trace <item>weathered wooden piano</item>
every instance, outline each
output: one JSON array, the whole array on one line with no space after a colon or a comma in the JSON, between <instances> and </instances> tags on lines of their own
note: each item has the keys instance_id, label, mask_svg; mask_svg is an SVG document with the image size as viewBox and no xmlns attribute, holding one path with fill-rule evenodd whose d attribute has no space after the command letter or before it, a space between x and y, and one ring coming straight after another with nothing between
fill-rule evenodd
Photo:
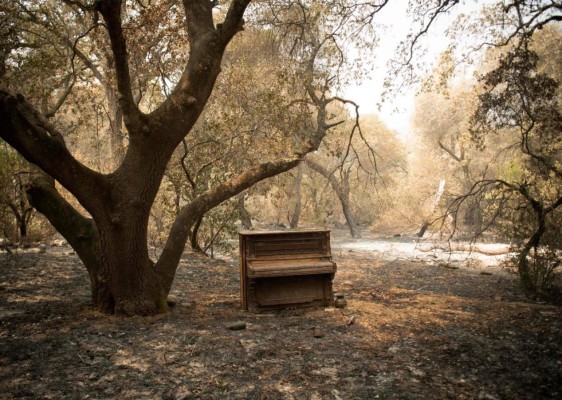
<instances>
[{"instance_id":1,"label":"weathered wooden piano","mask_svg":"<svg viewBox=\"0 0 562 400\"><path fill-rule=\"evenodd\" d=\"M289 307L314 306L326 306L333 303L332 282L336 269L336 264L331 260L330 237L330 230L290 230L288 231L244 231L239 233L240 247L240 272L242 305L245 310L252 311Z\"/></svg>"}]
</instances>

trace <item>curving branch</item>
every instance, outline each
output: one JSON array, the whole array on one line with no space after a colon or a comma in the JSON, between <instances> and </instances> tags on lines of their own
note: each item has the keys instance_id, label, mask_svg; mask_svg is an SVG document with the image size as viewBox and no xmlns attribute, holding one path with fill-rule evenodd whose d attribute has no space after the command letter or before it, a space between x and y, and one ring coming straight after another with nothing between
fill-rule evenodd
<instances>
[{"instance_id":1,"label":"curving branch","mask_svg":"<svg viewBox=\"0 0 562 400\"><path fill-rule=\"evenodd\" d=\"M37 172L32 178L26 190L27 197L31 205L46 217L53 226L68 242L77 253L89 272L93 275L98 270L100 263L99 237L96 225L93 220L84 216L79 212L62 197L55 187L54 180L43 173Z\"/></svg>"},{"instance_id":2,"label":"curving branch","mask_svg":"<svg viewBox=\"0 0 562 400\"><path fill-rule=\"evenodd\" d=\"M0 137L13 147L29 161L39 167L57 180L70 191L75 194L84 207L94 213L97 209L95 203L91 199L106 189L104 176L88 168L75 159L67 148L62 134L21 95L15 95L4 89L0 89Z\"/></svg>"},{"instance_id":3,"label":"curving branch","mask_svg":"<svg viewBox=\"0 0 562 400\"><path fill-rule=\"evenodd\" d=\"M92 293L96 293L98 282L97 276L100 266L100 243L97 227L93 220L84 216L79 212L62 197L55 187L53 179L41 172L37 172L32 178L26 190L27 197L32 206L46 217L56 230L63 236L76 252L86 268L89 274ZM97 298L93 297L94 306L97 306Z\"/></svg>"},{"instance_id":4,"label":"curving branch","mask_svg":"<svg viewBox=\"0 0 562 400\"><path fill-rule=\"evenodd\" d=\"M165 290L170 291L178 264L191 228L199 217L218 205L242 192L257 183L263 180L287 171L299 164L300 158L296 157L263 163L247 170L231 180L212 188L200 194L189 204L183 207L174 222L162 253L155 267L159 274Z\"/></svg>"},{"instance_id":5,"label":"curving branch","mask_svg":"<svg viewBox=\"0 0 562 400\"><path fill-rule=\"evenodd\" d=\"M184 0L183 2L186 19L189 43L189 59L176 86L164 102L149 115L153 125L166 126L165 130L160 133L169 142L174 149L193 126L208 100L221 69L221 62L225 48L236 32L232 27L243 25L243 14L250 1L236 0L231 3L225 22L220 28L215 29L212 15L213 2L206 0Z\"/></svg>"},{"instance_id":6,"label":"curving branch","mask_svg":"<svg viewBox=\"0 0 562 400\"><path fill-rule=\"evenodd\" d=\"M117 88L119 96L119 104L124 116L124 122L128 129L130 134L139 133L144 129L143 114L138 108L133 96L129 66L127 48L121 20L121 11L123 6L121 0L99 0L97 4L97 9L102 15L105 21L110 39L112 52L114 59L117 82Z\"/></svg>"}]
</instances>

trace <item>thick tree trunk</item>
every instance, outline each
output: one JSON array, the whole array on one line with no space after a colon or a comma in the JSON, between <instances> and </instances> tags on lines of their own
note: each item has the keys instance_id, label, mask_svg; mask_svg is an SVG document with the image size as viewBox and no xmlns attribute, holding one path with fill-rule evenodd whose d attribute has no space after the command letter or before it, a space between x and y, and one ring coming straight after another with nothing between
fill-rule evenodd
<instances>
[{"instance_id":1,"label":"thick tree trunk","mask_svg":"<svg viewBox=\"0 0 562 400\"><path fill-rule=\"evenodd\" d=\"M27 191L30 202L40 212L46 216L59 233L61 233L77 253L87 269L90 279L93 305L104 312L125 315L148 315L164 312L167 308L166 300L167 294L163 287L151 261L148 256L146 229L146 215L140 210L131 208L117 220L97 225L90 219L83 216L75 209L56 191L53 180L44 175L38 175L32 181Z\"/></svg>"},{"instance_id":2,"label":"thick tree trunk","mask_svg":"<svg viewBox=\"0 0 562 400\"><path fill-rule=\"evenodd\" d=\"M108 136L109 134L110 153L109 155L110 169L115 170L120 164L125 153L122 133L123 123L123 117L122 112L116 99L116 95L113 88L109 85L106 85L105 89L108 100L109 112L109 129Z\"/></svg>"},{"instance_id":3,"label":"thick tree trunk","mask_svg":"<svg viewBox=\"0 0 562 400\"><path fill-rule=\"evenodd\" d=\"M158 275L148 255L145 229L139 218L132 217L119 226L100 226L101 265L98 274L97 300L98 308L119 315L150 315L165 312L167 308L166 300L167 292L163 289Z\"/></svg>"}]
</instances>

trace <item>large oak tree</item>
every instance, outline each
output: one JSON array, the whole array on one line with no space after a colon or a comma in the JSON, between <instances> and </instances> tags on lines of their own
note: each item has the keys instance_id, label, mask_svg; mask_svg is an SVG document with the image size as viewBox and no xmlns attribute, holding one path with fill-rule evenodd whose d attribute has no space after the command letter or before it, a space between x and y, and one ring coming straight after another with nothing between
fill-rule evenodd
<instances>
[{"instance_id":1,"label":"large oak tree","mask_svg":"<svg viewBox=\"0 0 562 400\"><path fill-rule=\"evenodd\" d=\"M310 114L311 119L304 132L298 132L299 144L284 156L250 166L235 176L201 192L180 210L172 226L161 256L155 261L150 259L147 247L147 228L151 209L169 161L177 147L191 130L207 104L221 70L221 63L227 47L237 33L243 31L249 0L235 0L221 5L221 12L216 12L217 2L206 0L183 0L181 6L175 2L164 2L167 12L155 12L155 5L115 0L48 2L38 4L22 0L17 2L12 18L23 18L35 28L26 30L26 34L38 32L43 45L58 56L67 51L70 57L67 67L79 85L66 85L55 105L65 101L73 86L87 87L89 82L102 82L107 97L117 99L118 110L112 114L113 119L122 118L127 141L125 152L114 170L108 174L97 171L80 161L68 147L60 120L55 121L27 98L6 88L0 88L0 137L41 170L28 191L31 202L69 242L86 266L90 278L94 305L105 312L128 315L161 313L167 310L166 300L191 227L204 213L259 181L296 167L307 153L317 149L327 132L342 121L333 120L328 107L343 100L331 94L336 80L332 72L343 65L344 56L336 42L349 27L368 24L373 15L385 2L368 4L363 14L357 13L355 2L259 2L253 16L268 16L270 22L256 18L265 28L281 31L283 45L295 64L303 67L291 78L302 83L302 98L292 101ZM182 61L176 70L161 79L162 85L176 84L171 90L162 90L162 102L143 108L139 94L150 82L141 68L148 58L157 62L150 51L162 41L150 35L178 21L187 38L188 45L173 50L169 55L161 52L163 60L174 58ZM85 216L63 198L56 188L55 181L71 193L90 216ZM43 28L66 19L81 21L86 30L73 30L63 25L44 33ZM36 44L32 41L19 42L16 35L13 48L28 47L18 54L25 59ZM85 48L100 48L106 62L101 63L99 56L81 56ZM11 36L18 29L15 24L8 24ZM174 41L174 32L167 32L166 40ZM55 7L53 14L43 12L49 7ZM157 20L146 19L153 14Z\"/></svg>"}]
</instances>

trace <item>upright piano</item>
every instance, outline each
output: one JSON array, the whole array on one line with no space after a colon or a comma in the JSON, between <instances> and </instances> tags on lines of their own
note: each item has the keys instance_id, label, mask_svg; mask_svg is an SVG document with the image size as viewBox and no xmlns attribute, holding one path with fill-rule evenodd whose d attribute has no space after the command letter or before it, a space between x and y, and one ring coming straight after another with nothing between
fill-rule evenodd
<instances>
[{"instance_id":1,"label":"upright piano","mask_svg":"<svg viewBox=\"0 0 562 400\"><path fill-rule=\"evenodd\" d=\"M327 306L333 303L332 283L336 270L336 265L332 260L330 245L330 230L288 230L286 231L244 231L239 233L240 249L240 272L242 307L248 311L257 311L280 308L310 306Z\"/></svg>"}]
</instances>

